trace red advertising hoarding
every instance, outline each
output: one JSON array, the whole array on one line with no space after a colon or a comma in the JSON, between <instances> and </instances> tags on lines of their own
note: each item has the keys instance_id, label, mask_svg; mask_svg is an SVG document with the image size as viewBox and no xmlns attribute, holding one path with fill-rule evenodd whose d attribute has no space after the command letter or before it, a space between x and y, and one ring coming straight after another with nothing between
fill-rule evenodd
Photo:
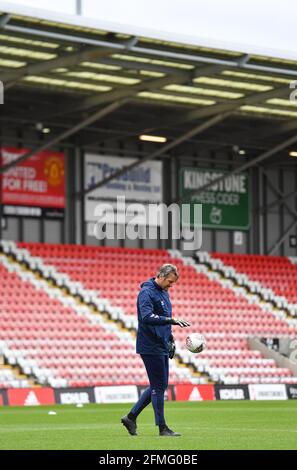
<instances>
[{"instance_id":1,"label":"red advertising hoarding","mask_svg":"<svg viewBox=\"0 0 297 470\"><path fill-rule=\"evenodd\" d=\"M214 386L211 384L200 385L186 384L179 384L181 385L176 385L175 389L176 401L196 401L213 400L215 399Z\"/></svg>"},{"instance_id":2,"label":"red advertising hoarding","mask_svg":"<svg viewBox=\"0 0 297 470\"><path fill-rule=\"evenodd\" d=\"M64 154L60 152L42 151L13 167L4 173L2 177L2 205L9 205L34 206L40 207L55 208L65 208L64 165ZM29 149L9 147L1 147L1 166L11 163L29 151Z\"/></svg>"},{"instance_id":3,"label":"red advertising hoarding","mask_svg":"<svg viewBox=\"0 0 297 470\"><path fill-rule=\"evenodd\" d=\"M34 406L54 404L55 402L54 392L52 388L46 387L48 388L36 388L28 389L30 388L22 389L8 389L8 401L9 405L14 406Z\"/></svg>"}]
</instances>

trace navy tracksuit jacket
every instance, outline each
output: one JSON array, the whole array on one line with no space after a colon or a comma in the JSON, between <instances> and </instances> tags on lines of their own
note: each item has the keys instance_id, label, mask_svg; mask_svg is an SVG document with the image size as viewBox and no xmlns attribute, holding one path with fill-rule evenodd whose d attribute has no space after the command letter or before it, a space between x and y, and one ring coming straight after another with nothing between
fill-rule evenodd
<instances>
[{"instance_id":1,"label":"navy tracksuit jacket","mask_svg":"<svg viewBox=\"0 0 297 470\"><path fill-rule=\"evenodd\" d=\"M166 323L167 318L172 316L172 307L168 292L160 287L154 280L154 278L152 278L141 284L141 289L137 301L138 323L138 327L136 347L136 352L140 354L157 355L168 355L168 343L172 338L171 329L171 325Z\"/></svg>"}]
</instances>

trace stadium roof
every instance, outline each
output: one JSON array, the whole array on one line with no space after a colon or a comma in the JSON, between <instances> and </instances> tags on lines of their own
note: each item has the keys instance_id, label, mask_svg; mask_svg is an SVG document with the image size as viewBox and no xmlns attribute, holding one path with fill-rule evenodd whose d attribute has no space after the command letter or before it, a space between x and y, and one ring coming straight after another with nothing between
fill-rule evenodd
<instances>
[{"instance_id":1,"label":"stadium roof","mask_svg":"<svg viewBox=\"0 0 297 470\"><path fill-rule=\"evenodd\" d=\"M270 147L281 139L280 135L290 136L297 129L297 103L289 100L290 92L290 83L296 79L297 61L242 54L234 51L211 49L77 26L2 12L0 17L0 76L5 88L5 112L1 119L2 134L8 128L35 129L36 123L40 122L54 135L71 128L91 113L110 103L119 103L110 112L106 112L97 125L88 125L80 135L80 144L85 145L95 142L111 144L115 140L135 140L143 132L165 135L170 142L194 124L217 115L227 116L213 129L209 129L199 138L205 147L213 148L236 145L258 151ZM184 144L183 151L191 150L196 141L190 138Z\"/></svg>"}]
</instances>

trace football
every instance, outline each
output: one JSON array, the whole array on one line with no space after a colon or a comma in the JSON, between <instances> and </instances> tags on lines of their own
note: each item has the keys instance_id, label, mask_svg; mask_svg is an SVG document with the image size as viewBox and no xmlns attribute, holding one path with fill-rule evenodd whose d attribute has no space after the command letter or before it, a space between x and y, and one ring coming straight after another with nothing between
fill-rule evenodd
<instances>
[{"instance_id":1,"label":"football","mask_svg":"<svg viewBox=\"0 0 297 470\"><path fill-rule=\"evenodd\" d=\"M205 337L201 334L197 333L193 333L189 335L188 335L186 339L186 346L189 351L193 353L200 353L205 349L206 345Z\"/></svg>"}]
</instances>

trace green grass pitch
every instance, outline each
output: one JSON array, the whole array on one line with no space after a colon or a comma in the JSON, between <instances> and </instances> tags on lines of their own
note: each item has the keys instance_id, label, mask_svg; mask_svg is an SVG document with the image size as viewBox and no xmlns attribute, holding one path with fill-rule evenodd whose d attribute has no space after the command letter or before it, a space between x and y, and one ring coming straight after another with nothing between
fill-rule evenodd
<instances>
[{"instance_id":1,"label":"green grass pitch","mask_svg":"<svg viewBox=\"0 0 297 470\"><path fill-rule=\"evenodd\" d=\"M119 419L129 410L130 404L102 405L91 404L79 409L73 405L58 405L47 407L0 407L0 450L28 449L103 450L172 450L235 449L297 449L297 402L291 401L262 402L258 401L167 402L165 406L167 423L172 429L182 433L182 437L158 437L158 429L154 424L151 405L143 412L138 421L138 436L129 436ZM49 410L55 410L57 415L48 415Z\"/></svg>"}]
</instances>

